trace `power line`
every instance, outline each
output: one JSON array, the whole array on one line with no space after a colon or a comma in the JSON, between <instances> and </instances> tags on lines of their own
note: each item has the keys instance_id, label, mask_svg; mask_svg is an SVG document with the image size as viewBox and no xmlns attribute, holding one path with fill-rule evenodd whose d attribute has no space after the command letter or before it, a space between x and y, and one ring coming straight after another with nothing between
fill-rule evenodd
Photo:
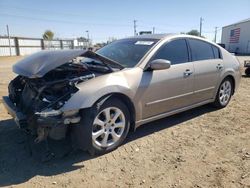
<instances>
[{"instance_id":1,"label":"power line","mask_svg":"<svg viewBox=\"0 0 250 188\"><path fill-rule=\"evenodd\" d=\"M46 13L62 15L69 16L82 17L82 14L68 13L56 11L51 11L43 9L31 8L17 6L3 5L7 8L12 8L16 9L23 10L35 11L36 13L39 12L46 12ZM182 25L163 24L158 22L159 23L155 22L157 23L154 22L154 24L149 24L152 25L157 24L161 25L165 25L165 26L167 25L169 27L182 27ZM129 25L121 24L115 24L113 25L118 25L122 27L129 27ZM140 25L144 27L152 28L152 26L146 25ZM54 21L56 22L59 20L52 20L54 23ZM63 23L66 21L61 21L61 20L58 22L63 22ZM94 24L91 23L87 23L92 25ZM7 15L10 16L15 16L13 15ZM24 16L28 18L26 19L30 19L26 16ZM76 23L80 23L78 22L73 22ZM99 25L100 24L96 24L94 25ZM101 24L104 25L108 25L106 24ZM162 29L160 30L164 30L166 29ZM38 18L33 18L36 19ZM44 20L43 17L42 19ZM110 25L112 24L107 24ZM23 15L22 17L24 17ZM40 17L39 19L41 19ZM68 22L67 20L66 22ZM47 22L47 19L46 20Z\"/></svg>"},{"instance_id":2,"label":"power line","mask_svg":"<svg viewBox=\"0 0 250 188\"><path fill-rule=\"evenodd\" d=\"M52 14L58 14L68 16L73 16L80 17L84 16L82 14L78 14L68 13L56 11L55 10L51 11L43 9L31 8L16 6L4 5L6 9L7 8L12 8L21 10L25 10L34 11L35 13L40 12L44 12Z\"/></svg>"},{"instance_id":3,"label":"power line","mask_svg":"<svg viewBox=\"0 0 250 188\"><path fill-rule=\"evenodd\" d=\"M213 33L214 35L214 30L212 31L202 31L202 33L208 33L206 34Z\"/></svg>"},{"instance_id":4,"label":"power line","mask_svg":"<svg viewBox=\"0 0 250 188\"><path fill-rule=\"evenodd\" d=\"M179 24L172 24L161 22L153 21L155 22L147 22L142 20L142 22L140 19L140 26L150 26L150 24L152 29L152 25L157 26L158 29L158 26L164 27L165 26L173 28L173 27L176 28L183 28L183 25Z\"/></svg>"},{"instance_id":5,"label":"power line","mask_svg":"<svg viewBox=\"0 0 250 188\"><path fill-rule=\"evenodd\" d=\"M0 15L10 17L14 17L20 19L33 20L47 22L51 22L67 24L74 24L79 25L79 24L83 25L92 26L102 26L119 27L131 27L130 25L124 24L119 24L101 23L93 23L87 22L73 21L63 20L51 19L36 17L27 16L12 14L4 13L0 13ZM137 33L137 29L138 25L137 24L137 20L134 20L134 33L138 34ZM166 28L157 27L159 31L160 30L165 31L168 29ZM141 25L144 27L152 28L152 26Z\"/></svg>"},{"instance_id":6,"label":"power line","mask_svg":"<svg viewBox=\"0 0 250 188\"><path fill-rule=\"evenodd\" d=\"M104 26L121 27L130 27L130 25L122 24L117 24L101 23L97 23L81 22L72 21L62 20L51 19L41 18L33 17L18 15L2 13L0 13L0 15L4 16L20 18L25 19L32 20L36 20L48 22L53 22L69 24L81 24L97 26Z\"/></svg>"},{"instance_id":7,"label":"power line","mask_svg":"<svg viewBox=\"0 0 250 188\"><path fill-rule=\"evenodd\" d=\"M69 24L83 25L90 26L102 26L119 27L131 27L131 25L127 24L121 24L103 23L95 23L76 21L61 20L55 19L50 19L38 17L25 16L21 15L4 13L0 13L3 19L4 17L2 16L13 17L20 19L33 20L47 22L51 22ZM162 31L164 32L168 30L168 28L172 28L170 27L166 27L169 25L163 24L160 27L156 26L157 28L158 33ZM200 35L203 33L214 33L214 31L209 32L203 31L202 30L202 25L204 20L201 16L200 21ZM137 20L133 20L134 24L134 35L137 35L137 28L138 30ZM141 25L140 23L140 26L151 28L150 31L152 28L153 23L151 26ZM155 25L153 28L153 33L155 33ZM217 32L221 30L221 28L217 28ZM80 15L74 14L71 15L74 16L78 16ZM44 11L46 10L42 10L40 11ZM46 11L49 12L51 11ZM66 12L65 15L67 14ZM64 14L63 12L62 14ZM68 15L70 15L69 13ZM163 25L163 29L162 27Z\"/></svg>"},{"instance_id":8,"label":"power line","mask_svg":"<svg viewBox=\"0 0 250 188\"><path fill-rule=\"evenodd\" d=\"M5 4L0 5L3 6L6 8L12 8L21 10L25 10L34 11L35 13L40 12L46 12L46 13L62 15L69 16L81 17L83 16L82 14L78 14L66 12L63 12L54 10L52 11L44 9L32 8L23 7L10 5ZM155 22L151 23L145 22L142 21L142 23L146 23L148 24L140 24L140 26L151 28L152 28L152 25L154 25L158 27L157 28L161 30L167 30L167 28L174 28L172 27L179 28L183 28L183 25L169 24L164 23L160 22ZM130 25L126 24L110 24L106 23L102 24L103 23L98 23L94 24L86 22L76 22L57 20L50 20L54 22L59 22L76 23L76 24L80 23L84 23L92 25L111 25L125 27L130 27ZM44 20L43 18L35 18L33 19L40 19ZM167 27L164 29L160 28L165 26ZM19 17L19 15L15 15L16 16L14 17ZM195 28L196 26L192 27L190 28ZM44 21L48 21L48 19L47 19ZM24 17L28 17L26 16L21 16ZM160 27L157 26L158 25L160 25ZM13 15L11 15L11 16L15 16ZM29 19L31 18L26 18ZM139 22L141 23L141 21ZM204 22L204 19L203 20Z\"/></svg>"}]
</instances>

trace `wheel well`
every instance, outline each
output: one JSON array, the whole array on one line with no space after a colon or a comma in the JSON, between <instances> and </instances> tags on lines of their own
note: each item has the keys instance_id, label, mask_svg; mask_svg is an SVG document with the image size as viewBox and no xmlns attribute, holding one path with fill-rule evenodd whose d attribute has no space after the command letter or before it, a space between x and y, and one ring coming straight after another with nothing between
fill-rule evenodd
<instances>
[{"instance_id":1,"label":"wheel well","mask_svg":"<svg viewBox=\"0 0 250 188\"><path fill-rule=\"evenodd\" d=\"M235 91L235 80L233 76L231 75L229 75L225 77L225 79L228 78L231 80L233 85L232 84L233 89L232 94L233 95Z\"/></svg>"},{"instance_id":2,"label":"wheel well","mask_svg":"<svg viewBox=\"0 0 250 188\"><path fill-rule=\"evenodd\" d=\"M135 130L135 109L134 105L128 96L125 95L121 93L111 93L109 94L108 94L104 96L97 100L98 101L94 104L96 104L101 101L104 100L106 100L110 98L116 98L122 101L127 107L130 114L130 130L133 131Z\"/></svg>"}]
</instances>

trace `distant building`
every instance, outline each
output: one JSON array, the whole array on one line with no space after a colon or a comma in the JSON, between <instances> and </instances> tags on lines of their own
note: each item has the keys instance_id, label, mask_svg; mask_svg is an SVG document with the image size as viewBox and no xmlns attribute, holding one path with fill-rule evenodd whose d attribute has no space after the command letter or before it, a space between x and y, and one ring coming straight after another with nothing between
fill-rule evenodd
<instances>
[{"instance_id":1,"label":"distant building","mask_svg":"<svg viewBox=\"0 0 250 188\"><path fill-rule=\"evenodd\" d=\"M88 49L91 45L92 47L92 43L91 40L87 40L89 39L82 37L78 37L80 38L74 39L74 47L78 49Z\"/></svg>"},{"instance_id":2,"label":"distant building","mask_svg":"<svg viewBox=\"0 0 250 188\"><path fill-rule=\"evenodd\" d=\"M249 19L243 20L239 22L229 25L223 27L222 30L222 34L221 43L226 45L225 46L225 47L229 52L243 54L250 54L250 17Z\"/></svg>"}]
</instances>

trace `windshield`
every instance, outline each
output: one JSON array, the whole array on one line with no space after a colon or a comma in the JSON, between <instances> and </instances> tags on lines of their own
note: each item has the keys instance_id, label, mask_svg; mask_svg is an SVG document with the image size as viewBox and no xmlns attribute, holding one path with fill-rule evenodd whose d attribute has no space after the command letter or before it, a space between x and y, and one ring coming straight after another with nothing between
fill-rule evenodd
<instances>
[{"instance_id":1,"label":"windshield","mask_svg":"<svg viewBox=\"0 0 250 188\"><path fill-rule=\"evenodd\" d=\"M133 39L124 39L112 42L112 43L106 46L105 46L97 51L95 52L98 54L108 58L121 64L125 67L134 67L142 58L153 46L158 40L154 39L140 39L137 38Z\"/></svg>"}]
</instances>

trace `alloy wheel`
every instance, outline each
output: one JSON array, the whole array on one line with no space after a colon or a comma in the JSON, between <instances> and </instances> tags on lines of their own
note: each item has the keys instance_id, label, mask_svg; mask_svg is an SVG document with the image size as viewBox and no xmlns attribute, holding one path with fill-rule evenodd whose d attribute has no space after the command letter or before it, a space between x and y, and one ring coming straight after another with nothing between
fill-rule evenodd
<instances>
[{"instance_id":1,"label":"alloy wheel","mask_svg":"<svg viewBox=\"0 0 250 188\"><path fill-rule=\"evenodd\" d=\"M221 84L219 94L219 100L221 104L221 105L225 106L229 101L231 96L232 87L230 81L227 80Z\"/></svg>"},{"instance_id":2,"label":"alloy wheel","mask_svg":"<svg viewBox=\"0 0 250 188\"><path fill-rule=\"evenodd\" d=\"M109 107L104 109L100 112L98 114L95 118L93 123L92 136L92 141L97 145L101 147L108 147L113 145L119 141L125 129L126 122L124 113L118 108L116 107Z\"/></svg>"}]
</instances>

